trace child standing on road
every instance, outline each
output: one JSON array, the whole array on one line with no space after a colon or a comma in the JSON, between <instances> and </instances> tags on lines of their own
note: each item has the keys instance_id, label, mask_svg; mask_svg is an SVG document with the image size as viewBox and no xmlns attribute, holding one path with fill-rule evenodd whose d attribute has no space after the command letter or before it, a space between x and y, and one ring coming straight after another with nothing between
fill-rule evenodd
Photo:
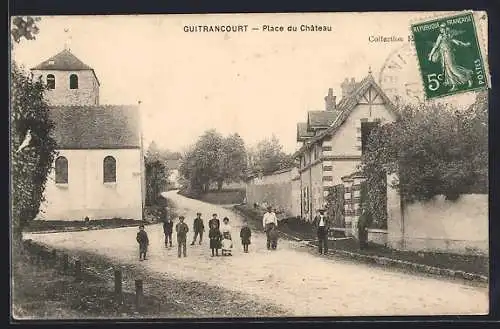
<instances>
[{"instance_id":1,"label":"child standing on road","mask_svg":"<svg viewBox=\"0 0 500 329\"><path fill-rule=\"evenodd\" d=\"M149 241L148 236L144 229L144 225L141 224L139 227L139 232L137 233L136 240L138 242L139 246L139 261L146 260L146 258L147 248L149 244Z\"/></svg>"},{"instance_id":2,"label":"child standing on road","mask_svg":"<svg viewBox=\"0 0 500 329\"><path fill-rule=\"evenodd\" d=\"M189 230L188 226L184 221L184 216L180 216L179 218L179 222L176 226L177 237L178 247L178 256L180 259L181 255L181 250L184 257L187 257L186 242L187 238L187 234Z\"/></svg>"},{"instance_id":3,"label":"child standing on road","mask_svg":"<svg viewBox=\"0 0 500 329\"><path fill-rule=\"evenodd\" d=\"M251 231L246 221L243 224L243 226L240 232L240 237L242 242L243 248L245 253L248 253L248 246L250 245L251 241L250 242L251 236Z\"/></svg>"},{"instance_id":4,"label":"child standing on road","mask_svg":"<svg viewBox=\"0 0 500 329\"><path fill-rule=\"evenodd\" d=\"M232 254L232 249L233 247L231 233L231 227L229 224L229 219L230 218L226 217L223 220L223 224L220 229L222 233L223 238L222 241L222 255L225 256L231 256Z\"/></svg>"},{"instance_id":5,"label":"child standing on road","mask_svg":"<svg viewBox=\"0 0 500 329\"><path fill-rule=\"evenodd\" d=\"M210 224L209 236L210 242L210 246L212 253L212 257L215 256L213 255L218 256L218 250L221 246L221 237L222 239L221 233L219 229L215 223Z\"/></svg>"}]
</instances>

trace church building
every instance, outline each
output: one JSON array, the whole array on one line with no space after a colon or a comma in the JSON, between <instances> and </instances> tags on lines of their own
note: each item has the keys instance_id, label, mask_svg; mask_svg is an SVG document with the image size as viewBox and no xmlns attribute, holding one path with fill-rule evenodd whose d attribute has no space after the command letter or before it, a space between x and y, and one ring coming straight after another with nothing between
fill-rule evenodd
<instances>
[{"instance_id":1,"label":"church building","mask_svg":"<svg viewBox=\"0 0 500 329\"><path fill-rule=\"evenodd\" d=\"M68 49L66 49L31 69L34 77L41 77L47 86L46 99L50 106L50 115L55 125L53 135L57 143L58 153L47 181L45 192L45 201L37 218L48 220L60 220L105 219L117 218L142 219L145 196L144 161L139 111L138 105L100 105L99 94L100 83L93 68L85 64Z\"/></svg>"}]
</instances>

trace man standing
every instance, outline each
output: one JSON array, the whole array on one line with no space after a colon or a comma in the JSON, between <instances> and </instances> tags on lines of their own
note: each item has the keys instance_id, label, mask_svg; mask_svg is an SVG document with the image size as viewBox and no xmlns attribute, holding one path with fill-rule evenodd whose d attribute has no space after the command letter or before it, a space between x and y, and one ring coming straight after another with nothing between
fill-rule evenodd
<instances>
[{"instance_id":1,"label":"man standing","mask_svg":"<svg viewBox=\"0 0 500 329\"><path fill-rule=\"evenodd\" d=\"M173 223L172 219L167 216L167 218L165 218L163 223L163 227L165 238L165 247L169 247L168 246L172 247L172 239Z\"/></svg>"},{"instance_id":2,"label":"man standing","mask_svg":"<svg viewBox=\"0 0 500 329\"><path fill-rule=\"evenodd\" d=\"M278 222L277 218L270 205L267 208L267 212L264 214L263 219L263 223L264 231L266 232L267 244L267 249L270 250L271 248L271 241L269 233L270 233L273 223L277 228Z\"/></svg>"},{"instance_id":3,"label":"man standing","mask_svg":"<svg viewBox=\"0 0 500 329\"><path fill-rule=\"evenodd\" d=\"M179 222L176 226L177 237L178 247L178 256L180 259L181 255L181 250L182 248L182 253L185 258L187 255L186 244L187 234L189 230L188 226L184 221L184 216L180 216L179 218Z\"/></svg>"},{"instance_id":4,"label":"man standing","mask_svg":"<svg viewBox=\"0 0 500 329\"><path fill-rule=\"evenodd\" d=\"M212 227L212 225L215 225L217 229L220 229L220 222L218 218L217 217L217 213L216 215L214 212L213 217L209 222L209 227Z\"/></svg>"},{"instance_id":5,"label":"man standing","mask_svg":"<svg viewBox=\"0 0 500 329\"><path fill-rule=\"evenodd\" d=\"M194 220L193 227L194 233L194 237L192 242L191 245L194 245L197 237L198 237L199 234L199 243L201 246L204 229L204 226L203 221L201 217L201 212L200 214L198 211L197 216Z\"/></svg>"},{"instance_id":6,"label":"man standing","mask_svg":"<svg viewBox=\"0 0 500 329\"><path fill-rule=\"evenodd\" d=\"M328 219L324 214L324 209L319 209L319 215L316 216L314 220L313 225L317 230L318 242L319 254L327 254L328 250L328 233L329 223Z\"/></svg>"}]
</instances>

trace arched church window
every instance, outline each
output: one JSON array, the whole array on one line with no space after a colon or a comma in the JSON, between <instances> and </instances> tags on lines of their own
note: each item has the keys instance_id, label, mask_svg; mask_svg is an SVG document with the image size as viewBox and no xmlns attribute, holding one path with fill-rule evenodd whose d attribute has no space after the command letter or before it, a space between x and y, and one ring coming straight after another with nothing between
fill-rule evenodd
<instances>
[{"instance_id":1,"label":"arched church window","mask_svg":"<svg viewBox=\"0 0 500 329\"><path fill-rule=\"evenodd\" d=\"M78 76L75 74L71 74L69 80L70 85L70 89L78 89Z\"/></svg>"},{"instance_id":2,"label":"arched church window","mask_svg":"<svg viewBox=\"0 0 500 329\"><path fill-rule=\"evenodd\" d=\"M116 162L115 158L111 156L108 156L104 158L103 165L103 177L104 183L116 182Z\"/></svg>"},{"instance_id":3,"label":"arched church window","mask_svg":"<svg viewBox=\"0 0 500 329\"><path fill-rule=\"evenodd\" d=\"M55 89L55 76L52 74L48 74L46 79L47 87L50 89Z\"/></svg>"},{"instance_id":4,"label":"arched church window","mask_svg":"<svg viewBox=\"0 0 500 329\"><path fill-rule=\"evenodd\" d=\"M68 159L63 156L59 156L55 161L55 182L58 184L67 184L68 182Z\"/></svg>"}]
</instances>

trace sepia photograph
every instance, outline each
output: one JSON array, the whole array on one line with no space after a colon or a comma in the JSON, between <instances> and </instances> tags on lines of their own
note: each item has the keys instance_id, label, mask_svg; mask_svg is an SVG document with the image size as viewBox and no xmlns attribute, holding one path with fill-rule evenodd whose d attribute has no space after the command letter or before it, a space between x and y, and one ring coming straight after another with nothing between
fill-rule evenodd
<instances>
[{"instance_id":1,"label":"sepia photograph","mask_svg":"<svg viewBox=\"0 0 500 329\"><path fill-rule=\"evenodd\" d=\"M488 91L491 85L488 62L488 18L486 12L469 10L449 12L343 12L317 13L18 16L10 17L10 204L11 320L178 319L485 315L489 313Z\"/></svg>"}]
</instances>

